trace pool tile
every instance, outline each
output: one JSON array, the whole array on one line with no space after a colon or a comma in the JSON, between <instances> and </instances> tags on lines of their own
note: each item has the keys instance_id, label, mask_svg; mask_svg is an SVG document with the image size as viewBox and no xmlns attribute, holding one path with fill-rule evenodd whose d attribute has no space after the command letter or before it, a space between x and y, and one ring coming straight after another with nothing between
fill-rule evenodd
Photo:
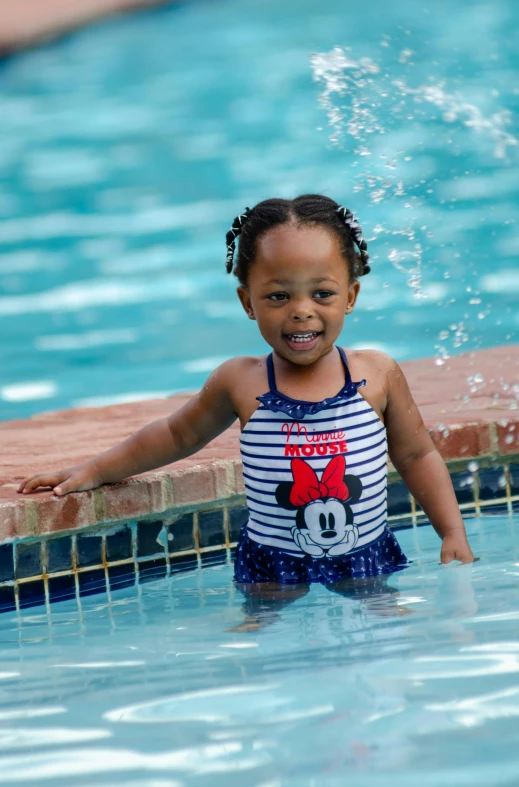
<instances>
[{"instance_id":1,"label":"pool tile","mask_svg":"<svg viewBox=\"0 0 519 787\"><path fill-rule=\"evenodd\" d=\"M47 544L47 572L52 573L60 571L71 570L73 566L72 559L72 539L69 535L65 537L59 538L49 540Z\"/></svg>"},{"instance_id":2,"label":"pool tile","mask_svg":"<svg viewBox=\"0 0 519 787\"><path fill-rule=\"evenodd\" d=\"M166 527L167 537L167 551L171 553L194 548L193 518L193 514L186 514L178 519L174 522Z\"/></svg>"},{"instance_id":3,"label":"pool tile","mask_svg":"<svg viewBox=\"0 0 519 787\"><path fill-rule=\"evenodd\" d=\"M133 564L122 564L124 565L109 566L108 569L110 589L114 590L135 585L136 578Z\"/></svg>"},{"instance_id":4,"label":"pool tile","mask_svg":"<svg viewBox=\"0 0 519 787\"><path fill-rule=\"evenodd\" d=\"M412 529L415 525L411 519L408 519L403 522L396 523L392 522L390 527L393 532L397 532L403 530ZM423 521L422 519L421 524L425 524L428 520L424 516Z\"/></svg>"},{"instance_id":5,"label":"pool tile","mask_svg":"<svg viewBox=\"0 0 519 787\"><path fill-rule=\"evenodd\" d=\"M50 577L48 581L49 594L49 598L51 602L67 600L68 599L76 599L76 588L74 575L65 575L67 576L54 577Z\"/></svg>"},{"instance_id":6,"label":"pool tile","mask_svg":"<svg viewBox=\"0 0 519 787\"><path fill-rule=\"evenodd\" d=\"M78 534L76 538L77 564L80 567L102 564L102 538L98 535Z\"/></svg>"},{"instance_id":7,"label":"pool tile","mask_svg":"<svg viewBox=\"0 0 519 787\"><path fill-rule=\"evenodd\" d=\"M519 464L510 464L509 467L510 491L513 496L519 495Z\"/></svg>"},{"instance_id":8,"label":"pool tile","mask_svg":"<svg viewBox=\"0 0 519 787\"><path fill-rule=\"evenodd\" d=\"M104 569L93 569L78 573L78 578L80 594L82 596L106 592L106 581Z\"/></svg>"},{"instance_id":9,"label":"pool tile","mask_svg":"<svg viewBox=\"0 0 519 787\"><path fill-rule=\"evenodd\" d=\"M223 509L218 510L199 512L198 516L199 528L199 544L201 548L210 546L225 545L225 536L223 526L224 521L223 516Z\"/></svg>"},{"instance_id":10,"label":"pool tile","mask_svg":"<svg viewBox=\"0 0 519 787\"><path fill-rule=\"evenodd\" d=\"M21 608L41 605L45 603L45 592L43 580L30 581L32 582L21 583L18 588L19 600L19 604Z\"/></svg>"},{"instance_id":11,"label":"pool tile","mask_svg":"<svg viewBox=\"0 0 519 787\"><path fill-rule=\"evenodd\" d=\"M163 528L163 523L160 521L155 521L151 522L137 522L137 553L138 557L144 557L154 555L159 555L164 554L164 544L156 540Z\"/></svg>"},{"instance_id":12,"label":"pool tile","mask_svg":"<svg viewBox=\"0 0 519 787\"><path fill-rule=\"evenodd\" d=\"M143 561L139 562L139 582L141 583L164 577L166 576L167 570L166 558L158 558L158 559L147 561Z\"/></svg>"},{"instance_id":13,"label":"pool tile","mask_svg":"<svg viewBox=\"0 0 519 787\"><path fill-rule=\"evenodd\" d=\"M406 515L411 514L411 501L409 492L404 483L400 481L389 483L388 488L388 516Z\"/></svg>"},{"instance_id":14,"label":"pool tile","mask_svg":"<svg viewBox=\"0 0 519 787\"><path fill-rule=\"evenodd\" d=\"M506 484L505 471L503 467L494 467L490 468L482 468L478 471L479 497L480 501L504 498L506 495Z\"/></svg>"},{"instance_id":15,"label":"pool tile","mask_svg":"<svg viewBox=\"0 0 519 787\"><path fill-rule=\"evenodd\" d=\"M16 546L17 569L16 574L17 578L36 577L42 575L41 552L41 542L18 543Z\"/></svg>"},{"instance_id":16,"label":"pool tile","mask_svg":"<svg viewBox=\"0 0 519 787\"><path fill-rule=\"evenodd\" d=\"M198 560L196 556L187 556L179 555L177 556L172 556L170 559L170 574L177 573L186 571L190 571L198 567Z\"/></svg>"},{"instance_id":17,"label":"pool tile","mask_svg":"<svg viewBox=\"0 0 519 787\"><path fill-rule=\"evenodd\" d=\"M132 557L133 553L132 540L132 532L129 525L124 525L121 529L116 532L106 536L106 554L108 562L127 559Z\"/></svg>"},{"instance_id":18,"label":"pool tile","mask_svg":"<svg viewBox=\"0 0 519 787\"><path fill-rule=\"evenodd\" d=\"M474 502L474 476L469 470L451 474L451 478L458 504L466 504Z\"/></svg>"},{"instance_id":19,"label":"pool tile","mask_svg":"<svg viewBox=\"0 0 519 787\"><path fill-rule=\"evenodd\" d=\"M504 507L500 501L499 503L482 505L480 509L480 516L500 516L507 515L507 510L502 508Z\"/></svg>"},{"instance_id":20,"label":"pool tile","mask_svg":"<svg viewBox=\"0 0 519 787\"><path fill-rule=\"evenodd\" d=\"M12 580L14 579L14 569L13 544L11 543L0 545L0 582Z\"/></svg>"},{"instance_id":21,"label":"pool tile","mask_svg":"<svg viewBox=\"0 0 519 787\"><path fill-rule=\"evenodd\" d=\"M225 548L217 550L205 553L201 553L201 562L203 567L212 565L221 564L225 562L227 558L227 551Z\"/></svg>"},{"instance_id":22,"label":"pool tile","mask_svg":"<svg viewBox=\"0 0 519 787\"><path fill-rule=\"evenodd\" d=\"M16 609L15 599L14 586L4 586L0 587L0 613L11 611Z\"/></svg>"},{"instance_id":23,"label":"pool tile","mask_svg":"<svg viewBox=\"0 0 519 787\"><path fill-rule=\"evenodd\" d=\"M229 539L231 543L237 541L238 539L241 528L248 519L249 513L247 507L241 507L237 508L232 508L228 509L229 525Z\"/></svg>"}]
</instances>

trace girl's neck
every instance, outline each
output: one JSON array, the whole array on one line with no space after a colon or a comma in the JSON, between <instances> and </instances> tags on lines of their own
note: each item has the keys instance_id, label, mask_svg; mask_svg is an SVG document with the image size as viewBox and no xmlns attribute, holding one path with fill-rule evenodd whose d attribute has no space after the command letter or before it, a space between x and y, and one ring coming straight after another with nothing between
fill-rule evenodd
<instances>
[{"instance_id":1,"label":"girl's neck","mask_svg":"<svg viewBox=\"0 0 519 787\"><path fill-rule=\"evenodd\" d=\"M345 376L344 368L338 351L334 345L329 351L322 355L314 362L308 365L295 364L273 352L274 369L277 389L282 393L296 399L311 401L319 401L334 395L344 386Z\"/></svg>"}]
</instances>

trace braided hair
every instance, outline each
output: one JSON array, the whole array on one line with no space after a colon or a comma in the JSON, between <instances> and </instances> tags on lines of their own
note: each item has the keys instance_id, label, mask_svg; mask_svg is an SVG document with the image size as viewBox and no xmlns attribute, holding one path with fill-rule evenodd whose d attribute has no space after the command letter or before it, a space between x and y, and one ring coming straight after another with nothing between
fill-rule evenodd
<instances>
[{"instance_id":1,"label":"braided hair","mask_svg":"<svg viewBox=\"0 0 519 787\"><path fill-rule=\"evenodd\" d=\"M331 199L322 195L306 194L292 200L277 198L268 199L259 203L252 209L246 208L244 212L236 217L226 236L227 249L226 268L228 273L234 272L241 284L246 285L250 267L255 259L258 239L271 228L293 221L299 224L320 225L335 233L341 243L341 250L348 265L350 279L354 280L370 272L367 244L363 237L360 225L351 212ZM237 236L241 236L235 265L234 256Z\"/></svg>"}]
</instances>

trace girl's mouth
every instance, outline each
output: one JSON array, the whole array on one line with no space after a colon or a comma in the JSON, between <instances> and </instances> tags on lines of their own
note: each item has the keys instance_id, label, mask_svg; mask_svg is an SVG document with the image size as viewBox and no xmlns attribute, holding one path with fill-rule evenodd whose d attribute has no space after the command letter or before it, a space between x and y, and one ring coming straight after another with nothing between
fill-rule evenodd
<instances>
[{"instance_id":1,"label":"girl's mouth","mask_svg":"<svg viewBox=\"0 0 519 787\"><path fill-rule=\"evenodd\" d=\"M291 349L298 351L307 351L313 348L322 334L322 332L308 331L296 332L289 334L284 334L284 338Z\"/></svg>"}]
</instances>

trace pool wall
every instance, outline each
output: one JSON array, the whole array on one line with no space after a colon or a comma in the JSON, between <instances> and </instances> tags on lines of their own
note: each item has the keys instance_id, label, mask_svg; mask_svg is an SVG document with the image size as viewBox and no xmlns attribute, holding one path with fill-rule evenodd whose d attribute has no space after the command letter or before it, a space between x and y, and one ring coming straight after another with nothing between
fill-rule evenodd
<instances>
[{"instance_id":1,"label":"pool wall","mask_svg":"<svg viewBox=\"0 0 519 787\"><path fill-rule=\"evenodd\" d=\"M76 463L110 447L150 421L181 407L187 396L100 408L89 408L41 414L28 420L0 423L1 460L0 475L0 611L6 611L101 592L205 565L229 560L241 526L247 515L239 454L239 428L236 424L195 456L153 472L89 492L72 494L60 499L46 491L22 497L15 493L19 482L28 475ZM461 510L468 516L504 503L511 509L519 500L519 346L508 346L458 356L439 368L432 358L401 364L434 442L447 463ZM427 521L395 470L389 465L388 514L391 527L414 527Z\"/></svg>"}]
</instances>

